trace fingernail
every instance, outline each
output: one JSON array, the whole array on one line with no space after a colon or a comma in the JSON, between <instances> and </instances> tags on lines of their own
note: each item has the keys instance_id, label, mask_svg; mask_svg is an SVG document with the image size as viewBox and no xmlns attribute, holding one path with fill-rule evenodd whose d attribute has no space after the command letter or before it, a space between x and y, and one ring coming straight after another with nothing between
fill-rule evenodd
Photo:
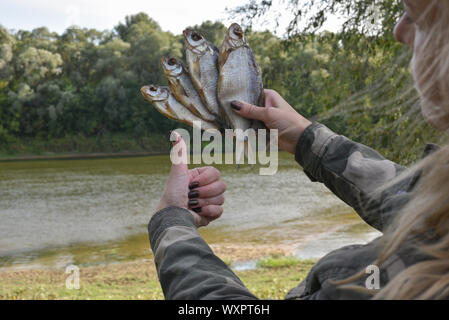
<instances>
[{"instance_id":1,"label":"fingernail","mask_svg":"<svg viewBox=\"0 0 449 320\"><path fill-rule=\"evenodd\" d=\"M189 185L189 189L194 189L198 187L199 186L199 182L194 182Z\"/></svg>"},{"instance_id":2,"label":"fingernail","mask_svg":"<svg viewBox=\"0 0 449 320\"><path fill-rule=\"evenodd\" d=\"M238 111L241 110L242 106L242 105L243 104L238 101L232 101L231 103L231 107L236 110Z\"/></svg>"},{"instance_id":3,"label":"fingernail","mask_svg":"<svg viewBox=\"0 0 449 320\"><path fill-rule=\"evenodd\" d=\"M189 200L190 199L194 198L198 198L199 196L199 191L197 190L192 190L194 191L190 191L188 195Z\"/></svg>"},{"instance_id":4,"label":"fingernail","mask_svg":"<svg viewBox=\"0 0 449 320\"><path fill-rule=\"evenodd\" d=\"M192 207L195 206L197 206L199 203L199 201L195 199L191 199L190 201L189 199L188 205Z\"/></svg>"},{"instance_id":5,"label":"fingernail","mask_svg":"<svg viewBox=\"0 0 449 320\"><path fill-rule=\"evenodd\" d=\"M198 208L191 209L195 212L198 213L200 213L202 209L201 207L200 207Z\"/></svg>"}]
</instances>

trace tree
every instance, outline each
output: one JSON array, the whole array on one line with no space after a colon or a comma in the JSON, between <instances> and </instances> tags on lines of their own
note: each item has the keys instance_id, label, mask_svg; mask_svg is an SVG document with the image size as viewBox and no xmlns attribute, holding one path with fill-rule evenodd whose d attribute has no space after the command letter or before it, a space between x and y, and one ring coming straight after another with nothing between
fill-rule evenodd
<instances>
[{"instance_id":1,"label":"tree","mask_svg":"<svg viewBox=\"0 0 449 320\"><path fill-rule=\"evenodd\" d=\"M9 34L6 29L4 29L0 24L0 90L7 86L9 82L13 76L13 69L11 65L11 62L13 58L13 50L14 40Z\"/></svg>"},{"instance_id":2,"label":"tree","mask_svg":"<svg viewBox=\"0 0 449 320\"><path fill-rule=\"evenodd\" d=\"M403 12L403 8L400 1L392 0L366 0L362 1L346 0L312 0L308 1L294 0L251 0L245 5L239 6L228 10L233 17L241 17L249 27L256 19L262 19L270 13L275 13L276 21L281 18L281 13L287 10L293 14L292 20L290 22L287 31L288 38L294 38L306 34L316 34L328 19L333 15L337 15L343 18L342 29L337 31L338 36L344 39L349 35L358 34L369 34L378 38L386 38L391 40L394 26Z\"/></svg>"},{"instance_id":3,"label":"tree","mask_svg":"<svg viewBox=\"0 0 449 320\"><path fill-rule=\"evenodd\" d=\"M161 31L159 24L151 18L145 13L142 12L137 14L128 16L125 17L125 24L119 23L114 29L122 40L127 41L130 36L133 36L133 32L136 30L132 30L132 26L138 24L142 24L148 26L150 30Z\"/></svg>"},{"instance_id":4,"label":"tree","mask_svg":"<svg viewBox=\"0 0 449 320\"><path fill-rule=\"evenodd\" d=\"M63 62L60 54L55 52L55 54L43 49L37 49L33 47L29 47L19 55L16 61L16 67L18 71L23 77L26 83L32 86L36 86L38 82L39 82L47 77L60 74L62 71L61 67Z\"/></svg>"}]
</instances>

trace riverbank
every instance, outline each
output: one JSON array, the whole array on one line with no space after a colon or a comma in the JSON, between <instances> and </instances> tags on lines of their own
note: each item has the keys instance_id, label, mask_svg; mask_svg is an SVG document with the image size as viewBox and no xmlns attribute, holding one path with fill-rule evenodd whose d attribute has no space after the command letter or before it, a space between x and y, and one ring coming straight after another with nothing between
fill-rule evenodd
<instances>
[{"instance_id":1,"label":"riverbank","mask_svg":"<svg viewBox=\"0 0 449 320\"><path fill-rule=\"evenodd\" d=\"M68 276L63 269L5 269L0 272L0 299L58 299L75 300L82 299L95 300L100 299L111 300L122 299L155 300L164 298L158 279L153 259L144 259L136 261L100 266L80 267L80 290L70 290L66 288L66 280ZM286 252L281 248L241 248L244 250L234 250L228 247L221 248L216 246L213 251L227 263L246 285L251 292L261 299L283 299L286 293L304 279L315 262L300 260L284 254ZM233 266L242 259L255 259L256 268L248 270L239 270Z\"/></svg>"},{"instance_id":2,"label":"riverbank","mask_svg":"<svg viewBox=\"0 0 449 320\"><path fill-rule=\"evenodd\" d=\"M56 154L36 155L24 155L8 156L0 157L0 162L8 162L29 161L52 160L72 160L95 159L118 158L143 157L168 154L168 152L145 152L123 151L125 152L109 153L106 152L102 153L66 153Z\"/></svg>"},{"instance_id":3,"label":"riverbank","mask_svg":"<svg viewBox=\"0 0 449 320\"><path fill-rule=\"evenodd\" d=\"M4 162L34 160L63 160L118 157L149 156L149 155L168 154L170 145L167 137L162 134L154 134L150 136L142 136L136 137L123 134L115 134L105 135L94 137L86 137L78 135L62 137L63 138L10 138L6 143L0 144L0 162Z\"/></svg>"}]
</instances>

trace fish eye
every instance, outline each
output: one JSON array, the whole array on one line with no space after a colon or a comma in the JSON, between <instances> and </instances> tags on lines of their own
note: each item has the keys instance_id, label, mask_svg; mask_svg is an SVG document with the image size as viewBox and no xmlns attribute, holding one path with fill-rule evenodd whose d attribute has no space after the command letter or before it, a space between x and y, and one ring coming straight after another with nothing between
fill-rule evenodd
<instances>
[{"instance_id":1,"label":"fish eye","mask_svg":"<svg viewBox=\"0 0 449 320\"><path fill-rule=\"evenodd\" d=\"M149 89L151 89L149 90L154 92L158 90L154 87L152 85Z\"/></svg>"},{"instance_id":2,"label":"fish eye","mask_svg":"<svg viewBox=\"0 0 449 320\"><path fill-rule=\"evenodd\" d=\"M202 39L202 36L199 34L195 32L193 32L191 37L194 41L198 41Z\"/></svg>"},{"instance_id":3,"label":"fish eye","mask_svg":"<svg viewBox=\"0 0 449 320\"><path fill-rule=\"evenodd\" d=\"M177 61L175 58L171 58L168 60L168 64L171 66L172 66L176 65Z\"/></svg>"}]
</instances>

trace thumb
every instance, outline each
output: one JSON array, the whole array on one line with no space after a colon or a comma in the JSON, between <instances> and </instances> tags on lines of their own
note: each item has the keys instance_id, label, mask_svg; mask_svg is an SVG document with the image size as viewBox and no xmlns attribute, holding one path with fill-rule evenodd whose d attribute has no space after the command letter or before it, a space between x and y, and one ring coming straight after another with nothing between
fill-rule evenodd
<instances>
[{"instance_id":1,"label":"thumb","mask_svg":"<svg viewBox=\"0 0 449 320\"><path fill-rule=\"evenodd\" d=\"M187 159L187 147L181 135L175 131L172 131L170 138L173 144L173 148L171 150L170 154L170 158L172 163L172 167L170 172L170 176L177 176L185 174L188 172Z\"/></svg>"},{"instance_id":2,"label":"thumb","mask_svg":"<svg viewBox=\"0 0 449 320\"><path fill-rule=\"evenodd\" d=\"M232 101L231 104L232 109L237 113L245 118L259 120L265 122L266 118L266 108L262 107L259 107L248 103L237 101Z\"/></svg>"}]
</instances>

